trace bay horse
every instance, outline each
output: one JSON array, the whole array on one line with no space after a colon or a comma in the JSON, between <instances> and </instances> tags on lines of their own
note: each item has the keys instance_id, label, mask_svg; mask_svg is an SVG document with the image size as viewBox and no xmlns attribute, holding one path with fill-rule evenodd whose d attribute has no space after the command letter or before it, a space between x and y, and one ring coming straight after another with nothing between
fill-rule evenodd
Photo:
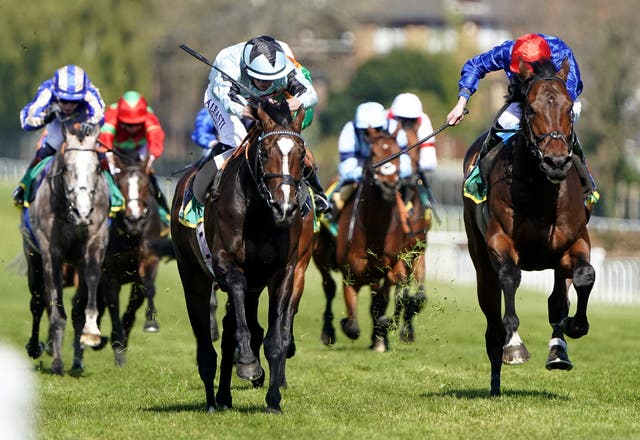
<instances>
[{"instance_id":1,"label":"bay horse","mask_svg":"<svg viewBox=\"0 0 640 440\"><path fill-rule=\"evenodd\" d=\"M425 286L425 253L427 245L427 238L434 214L431 197L425 175L420 170L419 162L420 158L420 147L409 149L406 153L411 161L412 174L402 179L400 185L400 190L407 209L404 225L405 239L405 246L401 260L405 265L408 276L401 280L396 289L393 324L400 327L399 333L400 339L404 342L415 342L415 332L413 324L413 318L423 307L426 301ZM397 118L401 127L406 134L408 147L415 146L418 140L419 119ZM411 285L415 285L416 293L411 295ZM405 324L400 325L403 319Z\"/></svg>"},{"instance_id":2,"label":"bay horse","mask_svg":"<svg viewBox=\"0 0 640 440\"><path fill-rule=\"evenodd\" d=\"M400 258L405 246L405 239L399 207L399 161L398 157L375 169L372 164L386 159L400 151L396 138L399 128L393 133L368 128L365 139L371 146L371 154L364 167L363 178L352 196L347 200L338 218L338 231L335 239L323 224L314 244L313 259L321 275L326 299L322 333L323 342L329 345L335 342L335 331L333 327L331 306L337 286L330 271L340 270L343 278L343 291L347 314L341 321L342 330L351 339L359 339L360 331L357 316L357 295L362 286L369 286L372 294L370 312L373 322L371 349L380 353L389 349L388 332L388 319L385 315L389 301L390 289L407 276L406 268Z\"/></svg>"},{"instance_id":3,"label":"bay horse","mask_svg":"<svg viewBox=\"0 0 640 440\"><path fill-rule=\"evenodd\" d=\"M156 250L157 244L160 240L169 240L161 235L163 227L158 208L157 198L151 192L151 182L147 165L148 160L140 160L135 152L130 156L118 151L114 153L115 174L114 178L125 199L124 209L116 213L109 228L109 242L103 265L103 275L100 286L104 301L109 311L112 322L111 344L114 351L116 365L122 366L125 362L125 353L136 312L147 299L146 319L142 329L147 332L157 332L160 328L156 318L154 299L156 291L155 284L161 256ZM122 285L131 283L129 301L121 320L119 298Z\"/></svg>"},{"instance_id":4,"label":"bay horse","mask_svg":"<svg viewBox=\"0 0 640 440\"><path fill-rule=\"evenodd\" d=\"M269 384L266 396L267 412L281 413L281 387L286 386L285 369L286 358L292 356L295 349L292 332L293 321L304 286L304 274L309 261L313 232L313 211L303 217L302 204L306 198L303 183L303 167L306 150L305 142L300 134L304 111L298 111L294 120L286 103L260 102L254 110L255 125L243 143L218 173L210 196L205 203L202 235L210 252L203 256L197 230L180 224L179 213L187 190L197 170L195 165L178 181L173 201L171 229L190 322L196 339L198 370L205 389L207 411L233 406L230 386L234 357L237 353L236 372L241 379L252 381L255 387L262 384L264 372L259 360L259 352L262 342L269 365ZM218 391L214 397L214 378L216 371L217 354L212 344L210 302L214 280L229 296L222 334L220 376ZM269 298L268 328L265 338L258 321L259 296L266 286Z\"/></svg>"},{"instance_id":5,"label":"bay horse","mask_svg":"<svg viewBox=\"0 0 640 440\"><path fill-rule=\"evenodd\" d=\"M88 133L83 130L80 123L72 118L63 122L64 144L53 158L32 203L22 217L23 249L28 263L28 282L31 293L30 307L33 319L31 336L26 346L29 356L35 359L41 355L45 345L39 342L39 329L41 318L46 308L49 316L49 349L53 356L51 371L55 374L64 375L64 364L61 357L62 342L67 319L63 301L63 265L70 262L77 272L78 286L72 302L72 319L74 330L74 357L72 369L79 372L83 369L82 354L84 346L94 347L100 344L101 334L98 325L97 291L101 276L101 267L104 257L108 239L109 190L100 168L96 143L99 127L93 127Z\"/></svg>"},{"instance_id":6,"label":"bay horse","mask_svg":"<svg viewBox=\"0 0 640 440\"><path fill-rule=\"evenodd\" d=\"M482 172L486 172L487 201L479 206L464 196L464 220L470 254L477 273L477 294L480 307L486 318L487 326L485 335L486 349L491 365L490 395L500 395L501 364L518 364L528 361L530 355L518 333L519 319L516 313L515 295L521 280L521 271L554 269L554 287L548 299L548 316L552 329L546 369L568 370L572 368L564 336L578 338L588 333L587 304L595 279L595 272L590 262L590 239L587 227L591 209L586 207L581 183L575 166L572 148L575 138L572 116L572 101L564 84L570 67L565 59L558 73L551 62L535 64L531 73L522 62L519 75L522 87L510 87L512 93L508 101L513 99L523 102L520 129L502 149L495 147L496 159L490 167L480 162ZM465 174L471 170L481 149L483 138L479 137L471 146L464 159ZM572 282L577 293L577 309L574 317L569 317L568 288ZM504 314L501 318L501 291L504 296Z\"/></svg>"}]
</instances>

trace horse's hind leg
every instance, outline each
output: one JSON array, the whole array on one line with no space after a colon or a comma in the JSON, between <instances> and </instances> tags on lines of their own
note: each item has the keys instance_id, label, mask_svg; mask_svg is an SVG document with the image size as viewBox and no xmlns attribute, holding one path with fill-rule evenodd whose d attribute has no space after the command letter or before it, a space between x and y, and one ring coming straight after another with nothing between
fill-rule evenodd
<instances>
[{"instance_id":1,"label":"horse's hind leg","mask_svg":"<svg viewBox=\"0 0 640 440\"><path fill-rule=\"evenodd\" d=\"M323 289L325 293L325 309L323 315L323 325L321 335L321 340L324 345L333 345L336 341L336 333L333 324L332 304L336 293L336 284L331 275L329 270L326 269L321 271Z\"/></svg>"},{"instance_id":2,"label":"horse's hind leg","mask_svg":"<svg viewBox=\"0 0 640 440\"><path fill-rule=\"evenodd\" d=\"M123 366L126 361L125 352L127 345L127 337L124 330L122 321L119 315L120 305L119 298L121 286L119 282L103 282L101 290L103 290L102 294L108 308L112 323L111 344L114 354L114 360L117 366Z\"/></svg>"},{"instance_id":3,"label":"horse's hind leg","mask_svg":"<svg viewBox=\"0 0 640 440\"><path fill-rule=\"evenodd\" d=\"M127 340L128 340L135 321L137 310L141 307L144 302L145 296L139 283L135 282L131 284L129 299L126 309L122 317L122 321Z\"/></svg>"},{"instance_id":4,"label":"horse's hind leg","mask_svg":"<svg viewBox=\"0 0 640 440\"><path fill-rule=\"evenodd\" d=\"M30 309L32 316L32 325L31 336L25 347L29 356L34 359L39 358L43 353L45 346L39 339L39 330L41 321L46 305L48 302L46 296L40 260L37 253L33 256L28 257L28 283L31 294L30 305Z\"/></svg>"},{"instance_id":5,"label":"horse's hind leg","mask_svg":"<svg viewBox=\"0 0 640 440\"><path fill-rule=\"evenodd\" d=\"M220 375L216 400L219 406L223 408L232 408L231 382L235 352L237 347L235 336L235 313L232 300L228 298L226 306L226 310L222 322L221 354L220 369Z\"/></svg>"},{"instance_id":6,"label":"horse's hind leg","mask_svg":"<svg viewBox=\"0 0 640 440\"><path fill-rule=\"evenodd\" d=\"M548 311L549 321L552 327L552 335L549 344L549 353L545 368L550 369L570 370L573 366L568 356L567 345L564 336L562 323L564 323L569 313L569 303L567 293L570 282L556 270L554 273L554 287L552 292L548 299Z\"/></svg>"},{"instance_id":7,"label":"horse's hind leg","mask_svg":"<svg viewBox=\"0 0 640 440\"><path fill-rule=\"evenodd\" d=\"M154 302L156 292L155 285L155 280L157 275L159 262L158 258L154 256L149 258L145 263L141 274L143 285L144 294L147 300L146 320L143 327L143 331L148 332L157 332L161 329L156 318L157 313Z\"/></svg>"}]
</instances>

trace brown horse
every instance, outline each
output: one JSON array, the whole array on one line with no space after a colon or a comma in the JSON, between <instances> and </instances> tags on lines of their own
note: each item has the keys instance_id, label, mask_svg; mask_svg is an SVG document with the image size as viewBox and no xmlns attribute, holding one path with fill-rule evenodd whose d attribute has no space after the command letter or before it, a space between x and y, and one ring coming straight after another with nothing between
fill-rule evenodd
<instances>
[{"instance_id":1,"label":"brown horse","mask_svg":"<svg viewBox=\"0 0 640 440\"><path fill-rule=\"evenodd\" d=\"M286 386L285 369L286 358L294 354L292 330L293 321L304 286L304 273L309 260L313 229L313 212L303 217L303 205L308 198L303 181L303 165L306 151L304 139L299 135L305 112L300 110L293 121L287 105L262 102L255 111L256 126L218 174L211 195L205 203L202 236L207 249L203 256L197 230L181 225L179 218L185 192L189 187L197 168L193 167L178 181L172 208L172 233L179 270L183 285L189 317L197 342L197 360L200 376L204 384L208 411L212 411L217 407L232 407L230 386L234 355L237 349L236 373L260 387L264 373L259 361L259 352L262 342L269 365L269 387L266 395L267 411L280 414L281 387ZM217 355L213 347L210 326L210 298L214 279L230 297L224 319L221 346L222 353L219 388L214 398L214 382ZM266 338L258 321L259 296L266 286L269 294L269 319Z\"/></svg>"},{"instance_id":2,"label":"brown horse","mask_svg":"<svg viewBox=\"0 0 640 440\"><path fill-rule=\"evenodd\" d=\"M564 336L578 338L588 333L587 307L588 299L595 280L595 272L590 263L590 241L587 225L590 213L585 207L582 186L572 158L572 148L575 136L571 112L572 104L565 82L569 67L566 60L557 74L552 63L536 64L532 73L521 63L520 72L521 87L512 87L512 96L508 99L522 101L522 116L519 129L511 142L496 151L496 159L489 168L481 161L481 170L486 171L488 192L486 202L479 205L464 197L464 219L469 249L477 274L477 296L487 322L485 337L486 349L491 365L491 395L499 395L501 364L519 364L527 361L530 356L518 333L519 322L515 305L515 294L521 280L521 270L554 269L554 287L548 299L548 315L552 331L546 368L568 370L573 368L567 354L567 346ZM478 138L472 145L464 160L465 173L470 171L478 156L483 138ZM569 317L568 287L573 282L579 300L575 316ZM504 316L501 317L501 291L504 296Z\"/></svg>"},{"instance_id":3,"label":"brown horse","mask_svg":"<svg viewBox=\"0 0 640 440\"><path fill-rule=\"evenodd\" d=\"M402 221L399 211L399 161L398 157L375 169L370 164L381 161L400 151L396 140L397 130L394 134L367 128L366 140L371 146L371 153L364 170L363 179L352 196L346 201L338 219L338 235L335 239L324 226L321 230L314 245L313 258L322 276L326 299L322 339L327 344L335 343L335 331L332 324L331 304L335 295L336 285L331 276L331 270L341 270L343 278L343 290L348 316L341 320L342 329L349 338L358 339L360 332L357 317L357 295L362 286L370 286L372 294L370 313L373 321L372 348L376 351L385 351L389 349L388 332L388 319L385 315L389 300L390 289L408 276L400 256L405 246L405 240Z\"/></svg>"},{"instance_id":4,"label":"brown horse","mask_svg":"<svg viewBox=\"0 0 640 440\"><path fill-rule=\"evenodd\" d=\"M104 275L101 281L101 288L104 301L109 310L112 322L111 344L114 351L116 364L122 366L125 362L125 351L135 318L135 313L147 298L146 320L143 327L143 331L154 332L159 330L154 302L155 292L155 281L158 271L161 255L156 251L157 243L162 240L161 233L163 227L158 210L157 200L151 191L151 183L146 161L141 161L136 155L131 157L119 153L114 155L114 164L119 171L113 176L125 199L124 209L117 213L110 226L109 233L109 243L103 266ZM131 283L129 302L126 311L120 320L119 296L122 285Z\"/></svg>"},{"instance_id":5,"label":"brown horse","mask_svg":"<svg viewBox=\"0 0 640 440\"><path fill-rule=\"evenodd\" d=\"M63 266L69 262L77 271L77 290L73 299L72 318L74 330L74 356L72 368L77 374L83 369L82 356L84 347L100 345L101 336L98 324L97 294L101 276L101 266L105 253L108 237L109 190L100 168L96 143L98 128L94 127L88 132L83 130L80 122L73 118L62 121L65 143L52 159L51 164L29 208L22 217L23 248L28 264L29 288L31 292L31 310L33 317L32 333L26 348L31 358L39 358L45 345L39 342L39 328L44 309L49 313L49 350L53 356L51 371L55 374L64 375L64 364L61 357L63 337L67 319L63 299Z\"/></svg>"},{"instance_id":6,"label":"brown horse","mask_svg":"<svg viewBox=\"0 0 640 440\"><path fill-rule=\"evenodd\" d=\"M413 342L415 338L415 332L413 324L413 318L422 308L426 300L425 289L425 252L427 244L427 234L430 229L433 216L433 210L431 197L425 175L420 170L419 163L420 147L408 149L407 154L411 160L412 174L401 180L400 189L406 206L405 237L405 246L401 259L405 265L408 276L402 279L396 290L394 316L394 324L400 327L400 339L405 342ZM398 118L400 125L406 134L408 147L415 146L418 140L419 119ZM416 293L411 296L410 289L411 284L415 285ZM405 324L400 324L402 318Z\"/></svg>"}]
</instances>

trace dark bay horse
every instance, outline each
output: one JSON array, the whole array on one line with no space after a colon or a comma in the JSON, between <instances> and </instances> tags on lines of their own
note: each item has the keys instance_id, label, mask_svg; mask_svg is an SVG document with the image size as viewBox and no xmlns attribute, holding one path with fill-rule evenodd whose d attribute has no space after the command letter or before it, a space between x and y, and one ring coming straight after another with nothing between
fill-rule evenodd
<instances>
[{"instance_id":1,"label":"dark bay horse","mask_svg":"<svg viewBox=\"0 0 640 440\"><path fill-rule=\"evenodd\" d=\"M152 194L147 162L139 159L136 154L130 157L119 151L114 157L115 166L119 171L114 174L115 180L125 199L124 209L116 214L109 228L109 242L103 265L104 273L100 285L105 304L109 310L112 322L111 344L114 351L117 366L125 363L125 351L137 311L147 298L146 320L143 327L143 331L154 332L159 331L159 325L156 320L156 311L154 303L155 291L155 282L161 257L155 249L160 240L170 240L161 236L163 227L158 210L156 197ZM122 285L131 283L129 302L126 310L120 320L119 296Z\"/></svg>"},{"instance_id":2,"label":"dark bay horse","mask_svg":"<svg viewBox=\"0 0 640 440\"><path fill-rule=\"evenodd\" d=\"M50 323L49 327L50 349L53 356L52 373L64 375L64 366L61 356L62 341L66 324L66 316L63 300L63 265L70 262L77 270L78 288L73 299L72 316L74 331L74 353L73 370L83 370L82 353L84 346L96 346L100 344L101 336L97 323L97 293L101 275L101 268L108 240L109 189L101 172L96 145L98 126L89 133L82 131L80 123L69 120L63 123L64 144L56 154L28 210L28 216L23 215L21 227L23 234L23 247L28 265L28 275L33 321L31 337L26 347L29 355L36 359L42 354L43 346L39 341L39 326L44 310L48 312Z\"/></svg>"},{"instance_id":3,"label":"dark bay horse","mask_svg":"<svg viewBox=\"0 0 640 440\"><path fill-rule=\"evenodd\" d=\"M572 102L566 88L565 81L569 68L566 59L558 73L550 62L536 65L532 74L521 62L520 73L522 85L510 99L520 94L523 102L520 129L509 144L498 150L496 160L487 172L487 201L479 205L464 197L464 219L469 251L477 273L477 296L487 322L485 337L486 349L491 365L491 395L499 395L501 364L519 364L527 361L530 356L518 333L519 322L515 305L515 294L521 280L521 270L554 269L554 287L548 299L548 315L552 331L546 368L568 370L572 368L564 336L578 338L588 333L587 307L588 299L595 280L595 272L590 263L590 240L587 227L590 211L585 206L582 186L572 158L572 148L575 136L571 112ZM483 139L479 138L473 143L464 160L465 173L469 172L479 153ZM569 317L568 288L572 281L576 290L578 301L575 316ZM504 296L504 315L501 317L501 291Z\"/></svg>"},{"instance_id":4,"label":"dark bay horse","mask_svg":"<svg viewBox=\"0 0 640 440\"><path fill-rule=\"evenodd\" d=\"M332 322L331 304L337 288L331 274L331 270L341 270L343 279L343 292L348 316L341 320L342 329L349 338L358 339L360 332L357 316L357 295L362 286L370 286L372 294L370 312L373 322L372 349L376 351L388 351L388 319L385 315L389 300L390 289L407 276L406 268L400 257L405 247L405 235L399 208L399 161L398 157L375 169L370 164L381 161L400 151L396 138L398 129L394 134L369 128L365 137L371 146L371 155L364 168L363 179L352 196L347 200L338 218L338 233L335 239L323 225L314 245L313 259L321 274L327 302L324 317L322 340L327 344L335 343L335 332Z\"/></svg>"},{"instance_id":5,"label":"dark bay horse","mask_svg":"<svg viewBox=\"0 0 640 440\"><path fill-rule=\"evenodd\" d=\"M303 163L306 152L305 143L300 133L304 112L300 110L293 121L287 105L261 102L255 111L256 125L216 177L212 196L205 201L202 237L211 254L203 256L197 230L182 225L178 219L184 195L196 171L194 166L178 181L172 208L172 235L190 321L196 338L198 371L205 387L207 410L233 406L230 387L234 355L237 349L236 373L241 378L260 386L264 372L259 361L259 352L262 342L269 365L269 386L266 396L267 412L280 413L281 387L286 386L285 361L294 351L292 331L293 320L303 290L305 270L309 261L313 230L313 213L302 216L302 204L306 198L303 183ZM221 369L218 391L214 398L214 380L217 356L213 346L210 328L210 298L214 279L229 296L226 315L223 320ZM269 298L269 319L266 338L258 321L259 296L266 286Z\"/></svg>"}]
</instances>

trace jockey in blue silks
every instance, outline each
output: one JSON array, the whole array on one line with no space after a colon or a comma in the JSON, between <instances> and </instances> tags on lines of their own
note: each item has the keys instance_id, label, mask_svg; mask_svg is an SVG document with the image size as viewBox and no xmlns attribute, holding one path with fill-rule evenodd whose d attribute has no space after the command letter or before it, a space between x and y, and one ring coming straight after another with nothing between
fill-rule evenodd
<instances>
[{"instance_id":1,"label":"jockey in blue silks","mask_svg":"<svg viewBox=\"0 0 640 440\"><path fill-rule=\"evenodd\" d=\"M60 117L66 117L74 114L82 116L83 124L82 130L90 129L84 124L101 125L104 120L104 102L98 89L92 83L83 69L75 65L67 65L55 71L53 77L43 82L38 88L34 98L20 111L20 120L22 128L26 131L33 131L38 130L46 126L46 132L36 153L18 187L13 194L16 205L28 207L29 200L25 200L25 191L31 187L34 177L30 171L40 162L47 157L52 156L60 148L64 141ZM101 154L101 165L103 169L108 171L108 165L105 155Z\"/></svg>"},{"instance_id":2,"label":"jockey in blue silks","mask_svg":"<svg viewBox=\"0 0 640 440\"><path fill-rule=\"evenodd\" d=\"M218 143L217 131L213 120L211 117L207 108L203 107L197 114L194 123L193 130L191 134L191 138L194 143L203 149L203 156L207 156Z\"/></svg>"},{"instance_id":3,"label":"jockey in blue silks","mask_svg":"<svg viewBox=\"0 0 640 440\"><path fill-rule=\"evenodd\" d=\"M521 61L532 71L531 63L549 59L559 71L565 58L569 64L569 70L566 82L567 90L573 102L572 112L574 124L579 118L582 106L579 96L583 90L583 85L578 64L572 51L568 45L558 37L542 34L525 34L515 40L508 40L484 53L474 56L463 65L459 82L458 102L448 115L447 120L450 125L457 125L463 120L465 107L470 98L476 91L482 78L488 73L501 70L505 72L510 82L514 81L519 73L519 66ZM483 146L483 155L501 141L506 142L515 133L511 130L518 129L521 116L521 103L513 102L498 116L497 125L491 129ZM595 190L595 183L589 171L584 154L576 136L573 148L574 152L579 156L594 188L593 194L596 200L599 196Z\"/></svg>"}]
</instances>

